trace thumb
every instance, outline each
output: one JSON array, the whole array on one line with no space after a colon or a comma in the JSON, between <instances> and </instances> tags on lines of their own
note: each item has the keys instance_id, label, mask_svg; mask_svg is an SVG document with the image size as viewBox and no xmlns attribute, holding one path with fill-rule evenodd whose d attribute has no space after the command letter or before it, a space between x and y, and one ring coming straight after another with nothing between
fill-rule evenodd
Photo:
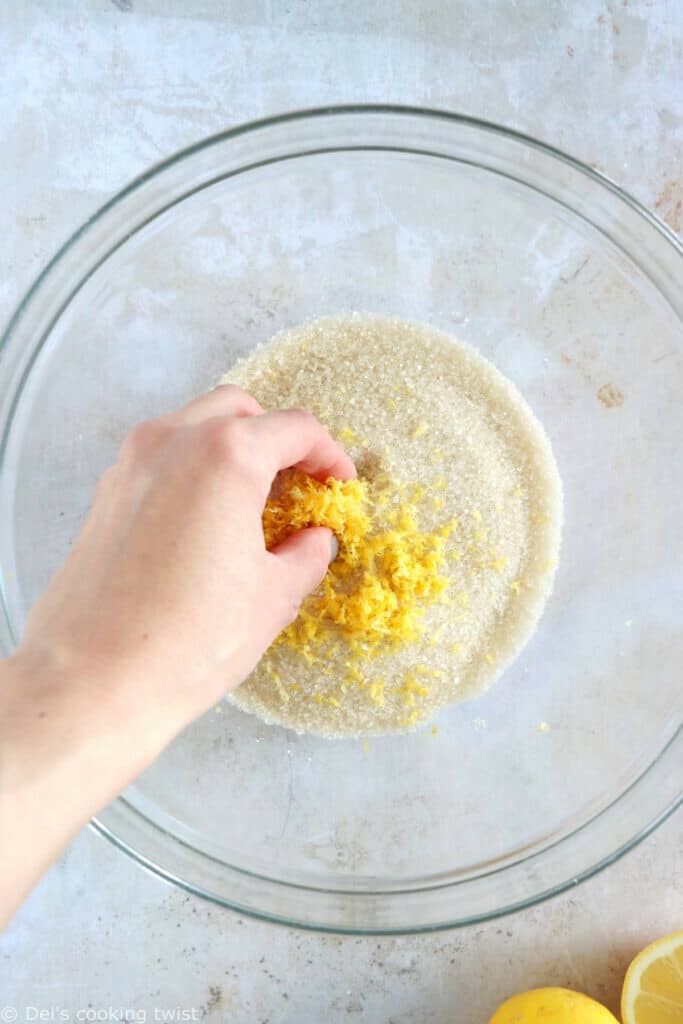
<instances>
[{"instance_id":1,"label":"thumb","mask_svg":"<svg viewBox=\"0 0 683 1024\"><path fill-rule=\"evenodd\" d=\"M269 553L277 559L277 574L284 588L289 622L294 618L303 599L319 585L326 573L330 562L336 558L339 549L337 540L333 532L325 527L312 527L294 533Z\"/></svg>"}]
</instances>

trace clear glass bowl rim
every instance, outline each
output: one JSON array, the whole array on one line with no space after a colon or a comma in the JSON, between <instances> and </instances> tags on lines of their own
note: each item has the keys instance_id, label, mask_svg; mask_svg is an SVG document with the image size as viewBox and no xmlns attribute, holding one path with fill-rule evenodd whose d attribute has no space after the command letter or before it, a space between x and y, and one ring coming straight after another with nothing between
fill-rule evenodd
<instances>
[{"instance_id":1,"label":"clear glass bowl rim","mask_svg":"<svg viewBox=\"0 0 683 1024\"><path fill-rule=\"evenodd\" d=\"M120 796L91 822L94 828L143 866L183 889L244 914L286 925L336 933L365 934L398 934L452 928L497 918L538 903L596 874L634 847L675 811L683 800L680 779L683 727L679 726L647 769L613 801L574 831L525 858L471 878L403 890L318 889L260 876L222 862L213 862L228 884L219 891L201 880L202 868L212 868L212 858L158 829ZM306 109L248 122L198 141L149 168L100 207L62 246L38 276L17 307L0 339L0 374L9 383L0 399L0 473L3 467L8 435L24 384L42 344L61 314L89 277L129 237L174 204L218 180L210 179L163 206L139 202L164 177L194 156L231 141L258 135L263 152L260 161L245 164L218 179L252 171L255 167L324 152L373 149L448 158L448 154L414 145L328 145L268 154L269 132L298 123L321 130L326 123L391 118L408 128L411 122L438 124L494 137L562 167L611 196L661 246L664 242L666 267L662 270L660 258L639 265L661 290L683 321L683 299L675 286L683 282L683 246L675 234L650 210L602 174L556 148L524 134L487 121L437 109L381 104L362 104ZM588 832L619 818L627 800L644 802L655 808L642 824L611 849L573 871L564 869L564 877L525 895L476 912L461 913L448 905L457 890L482 884L497 876L496 886L535 861L574 846L578 852ZM9 655L16 641L7 607L6 582L0 565L0 650ZM173 846L175 863L172 867L156 852ZM560 194L547 194L579 216L585 215L562 199ZM514 179L534 190L543 191L529 176ZM118 218L116 231L101 230L109 224L112 215ZM675 279L666 280L666 268L674 267ZM132 231L125 215L129 208L135 224ZM622 246L631 260L637 261L632 248ZM199 857L199 867L190 863L193 855ZM481 170L496 170L490 165L480 164ZM68 285L66 296L60 286Z\"/></svg>"}]
</instances>

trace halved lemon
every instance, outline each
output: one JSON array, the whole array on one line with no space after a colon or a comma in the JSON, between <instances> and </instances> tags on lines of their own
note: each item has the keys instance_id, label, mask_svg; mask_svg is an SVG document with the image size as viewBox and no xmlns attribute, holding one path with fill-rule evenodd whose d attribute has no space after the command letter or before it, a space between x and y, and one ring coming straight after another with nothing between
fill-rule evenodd
<instances>
[{"instance_id":1,"label":"halved lemon","mask_svg":"<svg viewBox=\"0 0 683 1024\"><path fill-rule=\"evenodd\" d=\"M573 991L561 988L541 988L518 994L501 1005L488 1024L617 1024L616 1019L606 1008L589 997Z\"/></svg>"},{"instance_id":2,"label":"halved lemon","mask_svg":"<svg viewBox=\"0 0 683 1024\"><path fill-rule=\"evenodd\" d=\"M621 1005L623 1024L683 1024L683 931L678 931L651 944L638 954L629 967L624 982Z\"/></svg>"}]
</instances>

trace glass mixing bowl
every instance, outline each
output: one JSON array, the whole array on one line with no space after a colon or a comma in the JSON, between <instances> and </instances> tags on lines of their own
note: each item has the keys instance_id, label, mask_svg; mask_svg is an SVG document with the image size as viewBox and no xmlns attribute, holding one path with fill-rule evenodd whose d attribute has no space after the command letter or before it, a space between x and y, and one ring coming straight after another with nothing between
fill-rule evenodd
<instances>
[{"instance_id":1,"label":"glass mixing bowl","mask_svg":"<svg viewBox=\"0 0 683 1024\"><path fill-rule=\"evenodd\" d=\"M473 344L519 387L550 435L565 487L564 545L553 596L531 643L489 694L439 715L439 731L371 740L328 741L267 726L227 705L197 722L95 822L95 827L138 861L180 886L241 911L297 925L345 931L384 932L436 929L493 917L556 893L608 864L653 829L680 801L682 614L683 263L680 244L664 225L605 178L545 145L492 125L433 111L368 107L321 110L270 119L215 136L155 167L114 198L72 237L30 290L4 336L0 368L2 647L9 652L30 606L78 532L97 480L132 423L171 408L210 387L236 358L280 328L323 314L354 310L392 314L438 326Z\"/></svg>"}]
</instances>

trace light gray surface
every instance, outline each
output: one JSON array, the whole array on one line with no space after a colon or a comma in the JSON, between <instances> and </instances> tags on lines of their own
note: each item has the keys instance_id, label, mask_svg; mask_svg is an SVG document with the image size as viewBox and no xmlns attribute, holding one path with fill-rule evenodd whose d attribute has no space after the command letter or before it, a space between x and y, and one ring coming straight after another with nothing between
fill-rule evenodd
<instances>
[{"instance_id":1,"label":"light gray surface","mask_svg":"<svg viewBox=\"0 0 683 1024\"><path fill-rule=\"evenodd\" d=\"M683 10L676 2L516 2L458 5L445 17L441 1L424 4L222 3L199 0L33 3L10 0L0 10L0 183L2 187L0 315L4 317L56 246L105 198L152 162L213 131L255 116L331 102L381 100L443 107L504 122L559 145L612 176L681 230L683 114L681 79ZM0 1006L32 1007L77 1010L145 1011L182 1009L238 1022L330 1020L452 1021L479 1024L508 993L538 984L563 984L589 991L616 1010L623 971L632 953L647 941L683 923L682 823L680 814L631 855L596 879L551 903L496 923L443 935L384 940L322 937L268 927L208 906L150 877L89 832L83 835L41 884L0 943Z\"/></svg>"}]
</instances>

